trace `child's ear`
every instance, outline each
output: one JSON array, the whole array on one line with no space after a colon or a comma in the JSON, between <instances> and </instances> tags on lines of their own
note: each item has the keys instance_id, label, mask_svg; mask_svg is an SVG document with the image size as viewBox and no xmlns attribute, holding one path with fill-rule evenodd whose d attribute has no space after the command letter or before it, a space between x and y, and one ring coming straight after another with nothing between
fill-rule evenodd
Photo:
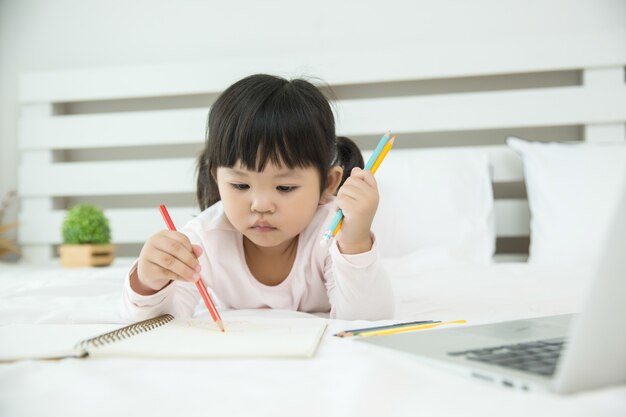
<instances>
[{"instance_id":1,"label":"child's ear","mask_svg":"<svg viewBox=\"0 0 626 417\"><path fill-rule=\"evenodd\" d=\"M343 174L343 168L339 166L332 166L328 172L327 176L326 187L323 192L320 198L320 204L325 204L329 201L332 196L336 195L337 190L341 182Z\"/></svg>"}]
</instances>

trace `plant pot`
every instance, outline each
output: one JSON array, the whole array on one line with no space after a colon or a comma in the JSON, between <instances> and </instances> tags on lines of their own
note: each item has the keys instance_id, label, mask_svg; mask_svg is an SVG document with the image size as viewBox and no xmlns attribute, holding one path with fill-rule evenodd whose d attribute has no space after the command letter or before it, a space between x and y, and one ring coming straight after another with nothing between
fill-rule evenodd
<instances>
[{"instance_id":1,"label":"plant pot","mask_svg":"<svg viewBox=\"0 0 626 417\"><path fill-rule=\"evenodd\" d=\"M96 245L88 244L82 244L80 245L61 245L59 248L61 263L64 267L79 267L102 266L108 266L113 262L114 258L115 246L111 244L100 244Z\"/></svg>"}]
</instances>

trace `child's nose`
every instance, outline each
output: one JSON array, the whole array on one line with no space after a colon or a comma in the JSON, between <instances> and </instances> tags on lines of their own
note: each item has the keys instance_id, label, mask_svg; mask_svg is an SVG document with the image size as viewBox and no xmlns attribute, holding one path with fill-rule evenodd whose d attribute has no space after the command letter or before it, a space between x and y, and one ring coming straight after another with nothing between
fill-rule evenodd
<instances>
[{"instance_id":1,"label":"child's nose","mask_svg":"<svg viewBox=\"0 0 626 417\"><path fill-rule=\"evenodd\" d=\"M251 205L251 211L261 213L271 213L275 211L275 207L271 200L267 195L261 194L255 194L253 198Z\"/></svg>"}]
</instances>

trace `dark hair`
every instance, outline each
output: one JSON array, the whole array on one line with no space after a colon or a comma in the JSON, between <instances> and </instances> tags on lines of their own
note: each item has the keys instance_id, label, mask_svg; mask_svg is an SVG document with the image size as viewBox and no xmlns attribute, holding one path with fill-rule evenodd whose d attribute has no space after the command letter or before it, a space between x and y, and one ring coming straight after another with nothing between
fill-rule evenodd
<instances>
[{"instance_id":1,"label":"dark hair","mask_svg":"<svg viewBox=\"0 0 626 417\"><path fill-rule=\"evenodd\" d=\"M336 138L334 117L328 100L317 87L303 79L290 80L266 74L255 74L247 77L233 84L218 97L209 112L205 147L198 159L197 174L197 197L199 206L203 210L221 200L214 175L218 167L233 167L238 160L246 168L262 172L268 160L277 165L281 164L290 169L314 166L320 174L320 193L325 189L328 169L338 164L344 168L342 185L354 166L364 167L360 151L353 141L345 137Z\"/></svg>"}]
</instances>

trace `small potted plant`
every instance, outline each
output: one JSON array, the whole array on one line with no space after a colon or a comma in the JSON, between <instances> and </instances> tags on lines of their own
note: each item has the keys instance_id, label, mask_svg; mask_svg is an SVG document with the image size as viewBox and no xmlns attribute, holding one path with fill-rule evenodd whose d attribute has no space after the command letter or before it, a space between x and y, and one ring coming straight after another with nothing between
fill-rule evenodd
<instances>
[{"instance_id":1,"label":"small potted plant","mask_svg":"<svg viewBox=\"0 0 626 417\"><path fill-rule=\"evenodd\" d=\"M62 265L66 267L95 266L107 266L113 263L115 247L110 243L111 235L108 221L101 209L89 204L81 204L73 207L69 210L62 226L63 245L58 248Z\"/></svg>"}]
</instances>

